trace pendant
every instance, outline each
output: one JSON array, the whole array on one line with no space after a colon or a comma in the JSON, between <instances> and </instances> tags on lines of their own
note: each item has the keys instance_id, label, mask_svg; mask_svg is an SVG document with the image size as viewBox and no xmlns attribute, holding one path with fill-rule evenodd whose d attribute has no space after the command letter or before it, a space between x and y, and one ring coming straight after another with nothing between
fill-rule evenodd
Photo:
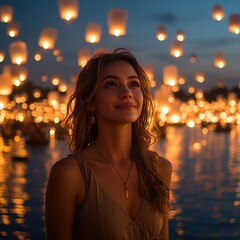
<instances>
[{"instance_id":1,"label":"pendant","mask_svg":"<svg viewBox=\"0 0 240 240\"><path fill-rule=\"evenodd\" d=\"M128 184L124 183L125 195L126 200L128 200L129 196L128 192L127 185Z\"/></svg>"}]
</instances>

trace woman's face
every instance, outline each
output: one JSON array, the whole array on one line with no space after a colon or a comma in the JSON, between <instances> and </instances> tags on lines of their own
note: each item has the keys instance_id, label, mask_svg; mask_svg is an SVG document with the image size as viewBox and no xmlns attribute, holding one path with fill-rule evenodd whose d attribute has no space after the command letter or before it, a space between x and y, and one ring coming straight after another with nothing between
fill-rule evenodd
<instances>
[{"instance_id":1,"label":"woman's face","mask_svg":"<svg viewBox=\"0 0 240 240\"><path fill-rule=\"evenodd\" d=\"M103 78L99 88L94 99L94 110L96 114L99 125L103 121L110 123L117 123L121 124L132 123L136 121L139 117L141 113L143 104L143 95L139 78L134 68L127 62L119 60L109 64L104 70L103 73Z\"/></svg>"}]
</instances>

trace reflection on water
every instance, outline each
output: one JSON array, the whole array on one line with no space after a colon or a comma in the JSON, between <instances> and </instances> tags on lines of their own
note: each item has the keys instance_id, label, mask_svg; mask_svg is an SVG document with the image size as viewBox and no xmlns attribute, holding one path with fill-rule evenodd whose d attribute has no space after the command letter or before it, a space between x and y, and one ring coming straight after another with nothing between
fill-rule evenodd
<instances>
[{"instance_id":1,"label":"reflection on water","mask_svg":"<svg viewBox=\"0 0 240 240\"><path fill-rule=\"evenodd\" d=\"M158 153L171 161L174 168L171 189L170 234L170 240L193 240L197 239L205 240L209 239L222 240L230 239L235 240L240 239L240 129L236 128L229 133L216 133L205 129L197 128L177 127L179 128L169 127L167 133L167 138L158 140L153 147ZM21 162L12 160L9 153L1 153L2 146L0 146L0 239L31 239L36 240L44 239L44 197L47 178L50 169L53 163L69 152L64 146L65 142L52 140L49 145L37 146L26 146L29 154L29 160Z\"/></svg>"}]
</instances>

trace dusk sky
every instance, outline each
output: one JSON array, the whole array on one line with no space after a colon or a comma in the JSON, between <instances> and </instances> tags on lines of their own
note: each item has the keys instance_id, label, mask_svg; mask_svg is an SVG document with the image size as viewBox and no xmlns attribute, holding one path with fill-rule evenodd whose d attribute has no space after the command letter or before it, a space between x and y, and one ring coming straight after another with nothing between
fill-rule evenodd
<instances>
[{"instance_id":1,"label":"dusk sky","mask_svg":"<svg viewBox=\"0 0 240 240\"><path fill-rule=\"evenodd\" d=\"M79 50L83 48L90 48L92 52L97 48L112 49L120 47L124 47L132 51L141 64L147 64L153 67L157 84L156 89L162 81L162 71L164 66L171 64L178 66L179 74L186 76L186 82L183 88L191 86L202 89L208 89L216 86L218 81L222 80L228 88L235 87L240 81L240 35L233 34L228 31L229 16L233 14L240 14L240 0L124 0L79 0L79 14L77 19L70 22L66 22L60 18L57 0L0 0L0 5L11 5L14 9L13 20L20 23L20 35L14 38L9 37L6 32L7 24L0 22L0 49L6 52L6 59L0 65L0 73L4 64L10 64L9 50L9 43L18 40L26 41L28 48L28 62L24 65L29 69L28 78L38 85L43 86L50 84L41 82L41 75L46 74L50 79L52 75L59 74L63 80L69 82L72 75L77 74L80 70L77 60ZM44 27L56 28L58 34L55 46L60 49L63 61L58 63L50 50L43 50L43 60L39 62L34 61L34 53L39 50L38 41L41 32ZM127 32L125 36L117 37L108 34L107 15L111 8L125 8L128 12ZM187 35L183 43L184 55L179 58L172 57L169 53L170 46L178 30L182 30ZM85 42L85 32L88 22L95 22L102 26L101 42L94 44ZM226 68L220 69L215 67L213 61L215 52L224 52L226 59ZM211 13L213 5L221 5L224 11L225 18L219 22L213 20ZM167 28L168 38L162 42L156 39L156 30L159 25L163 25ZM195 78L195 71L201 71L205 73L206 78L204 83L196 83ZM188 58L195 53L197 57L196 63L191 63Z\"/></svg>"}]
</instances>

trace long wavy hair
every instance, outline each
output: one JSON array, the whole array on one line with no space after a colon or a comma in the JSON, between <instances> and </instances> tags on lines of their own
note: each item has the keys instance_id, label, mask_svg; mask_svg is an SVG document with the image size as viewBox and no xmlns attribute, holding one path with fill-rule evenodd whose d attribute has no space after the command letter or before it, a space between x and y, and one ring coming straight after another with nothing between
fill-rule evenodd
<instances>
[{"instance_id":1,"label":"long wavy hair","mask_svg":"<svg viewBox=\"0 0 240 240\"><path fill-rule=\"evenodd\" d=\"M150 123L154 113L154 104L151 92L150 91L150 81L147 75L134 56L126 49L122 48L118 48L111 53L98 53L91 58L82 69L78 77L74 93L70 96L67 107L67 114L65 122L65 128L69 136L69 146L71 151L73 152L84 148L97 138L98 132L97 122L91 127L91 131L89 132L90 120L89 104L94 98L103 78L103 72L107 65L115 61L119 60L128 62L135 70L139 78L143 95L143 104L142 111L139 118L132 125L132 134L131 157L135 160L139 175L139 192L142 198L149 200L154 208L155 208L164 214L169 201L169 191L156 169L156 160L150 156L148 149L155 140L154 136L149 132Z\"/></svg>"}]
</instances>

